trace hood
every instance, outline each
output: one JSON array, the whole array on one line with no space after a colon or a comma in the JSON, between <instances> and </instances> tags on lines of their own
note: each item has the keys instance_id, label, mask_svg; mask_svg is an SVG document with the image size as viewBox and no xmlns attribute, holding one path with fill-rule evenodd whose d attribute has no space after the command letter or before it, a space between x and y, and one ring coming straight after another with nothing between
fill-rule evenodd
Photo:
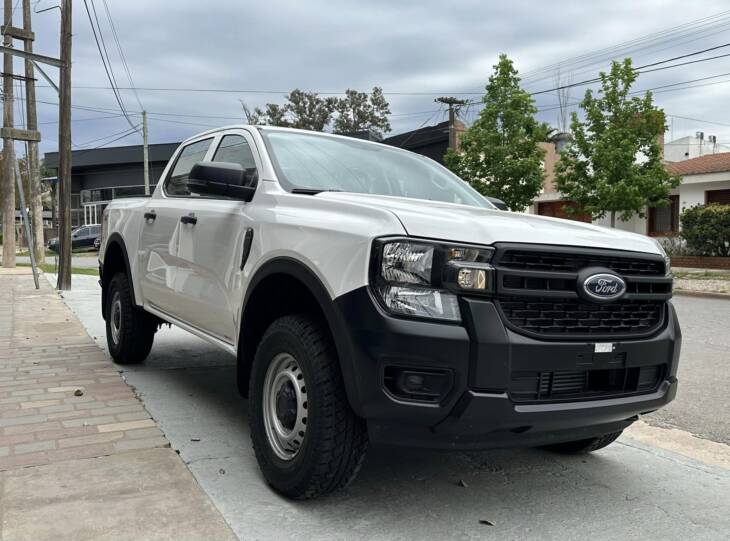
<instances>
[{"instance_id":1,"label":"hood","mask_svg":"<svg viewBox=\"0 0 730 541\"><path fill-rule=\"evenodd\" d=\"M520 213L485 209L463 205L423 200L363 194L332 192L322 192L318 197L382 208L390 211L396 215L410 236L478 244L490 244L498 242L545 244L603 248L662 254L657 245L651 238L639 234L592 225L581 222Z\"/></svg>"}]
</instances>

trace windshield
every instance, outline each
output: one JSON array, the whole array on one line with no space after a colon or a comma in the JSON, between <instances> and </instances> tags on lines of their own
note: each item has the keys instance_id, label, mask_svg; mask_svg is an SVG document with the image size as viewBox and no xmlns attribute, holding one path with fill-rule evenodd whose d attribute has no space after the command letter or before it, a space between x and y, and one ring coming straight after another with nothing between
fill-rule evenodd
<instances>
[{"instance_id":1,"label":"windshield","mask_svg":"<svg viewBox=\"0 0 730 541\"><path fill-rule=\"evenodd\" d=\"M399 149L348 138L330 137L312 134L262 129L278 177L286 190L296 189L329 190L422 199L467 205L491 209L495 207L457 176L435 162L417 154Z\"/></svg>"}]
</instances>

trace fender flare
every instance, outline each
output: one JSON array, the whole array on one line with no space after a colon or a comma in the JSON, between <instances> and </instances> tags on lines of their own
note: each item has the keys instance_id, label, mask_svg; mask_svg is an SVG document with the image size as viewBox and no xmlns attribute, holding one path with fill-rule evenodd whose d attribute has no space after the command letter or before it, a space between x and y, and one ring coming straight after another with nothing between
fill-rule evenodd
<instances>
[{"instance_id":1,"label":"fender flare","mask_svg":"<svg viewBox=\"0 0 730 541\"><path fill-rule=\"evenodd\" d=\"M128 253L125 242L120 233L114 232L107 239L104 250L104 256L105 260L111 246L117 245L121 251L126 273L129 279L129 285L135 305L137 304L137 297L135 291L135 285L132 276L130 263ZM105 319L106 294L107 286L112 277L109 274L104 272L104 262L100 263L100 273L102 293L102 314Z\"/></svg>"},{"instance_id":2,"label":"fender flare","mask_svg":"<svg viewBox=\"0 0 730 541\"><path fill-rule=\"evenodd\" d=\"M238 364L242 363L242 331L245 324L244 318L250 297L260 282L274 274L283 274L291 276L304 284L313 295L326 319L335 347L348 401L357 415L362 416L359 397L355 375L351 362L354 357L352 347L348 338L349 334L345 325L344 321L328 291L315 272L304 263L291 257L284 256L271 259L262 265L255 273L250 282L245 295L241 311L241 328L239 332L238 355Z\"/></svg>"}]
</instances>

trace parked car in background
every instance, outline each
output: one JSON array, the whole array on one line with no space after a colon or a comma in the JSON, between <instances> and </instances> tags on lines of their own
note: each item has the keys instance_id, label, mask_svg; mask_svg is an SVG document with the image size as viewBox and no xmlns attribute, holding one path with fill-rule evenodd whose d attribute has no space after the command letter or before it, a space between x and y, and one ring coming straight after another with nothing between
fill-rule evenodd
<instances>
[{"instance_id":1,"label":"parked car in background","mask_svg":"<svg viewBox=\"0 0 730 541\"><path fill-rule=\"evenodd\" d=\"M83 249L98 249L101 232L101 226L98 224L93 224L74 229L71 234L72 246L72 250ZM59 240L57 237L49 240L48 243L48 249L58 253L59 249Z\"/></svg>"}]
</instances>

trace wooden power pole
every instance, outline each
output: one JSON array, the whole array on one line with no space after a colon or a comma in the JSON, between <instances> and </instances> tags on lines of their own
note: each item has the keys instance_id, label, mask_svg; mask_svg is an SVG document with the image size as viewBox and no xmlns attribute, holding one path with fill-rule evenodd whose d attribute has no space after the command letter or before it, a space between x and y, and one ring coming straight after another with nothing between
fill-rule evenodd
<instances>
[{"instance_id":1,"label":"wooden power pole","mask_svg":"<svg viewBox=\"0 0 730 541\"><path fill-rule=\"evenodd\" d=\"M28 140L27 165L31 192L30 196L33 237L33 249L37 263L45 263L45 249L43 219L43 213L42 190L39 157L39 141ZM34 70L33 61L29 58L25 58L25 86L26 92L27 130L32 131L38 131ZM23 29L27 35L24 41L24 51L33 54L33 39L31 19L31 0L23 0Z\"/></svg>"},{"instance_id":2,"label":"wooden power pole","mask_svg":"<svg viewBox=\"0 0 730 541\"><path fill-rule=\"evenodd\" d=\"M14 164L15 160L14 143L10 132L14 126L13 68L13 57L7 51L4 55L3 70L3 127L11 129L3 131L3 159L2 170L3 200L2 204L3 222L3 246L2 265L7 268L14 268L16 264L15 213L15 191ZM12 19L13 9L12 0L4 0L4 23L2 29L4 35L3 40L4 47L12 47L13 38L9 31L12 26Z\"/></svg>"},{"instance_id":3,"label":"wooden power pole","mask_svg":"<svg viewBox=\"0 0 730 541\"><path fill-rule=\"evenodd\" d=\"M145 195L150 195L149 163L148 134L147 112L142 110L143 122L143 155L144 177L144 185Z\"/></svg>"},{"instance_id":4,"label":"wooden power pole","mask_svg":"<svg viewBox=\"0 0 730 541\"><path fill-rule=\"evenodd\" d=\"M467 104L467 101L453 97L441 97L436 99L433 101L448 105L449 117L449 149L456 150L457 148L457 133L455 124L456 118L456 113L460 107Z\"/></svg>"},{"instance_id":5,"label":"wooden power pole","mask_svg":"<svg viewBox=\"0 0 730 541\"><path fill-rule=\"evenodd\" d=\"M61 62L60 73L59 96L60 107L59 116L59 167L58 171L59 187L59 261L57 281L57 290L69 290L71 286L72 247L71 242L71 191L72 187L71 168L71 58L72 36L72 0L62 0L62 9L60 39L60 58Z\"/></svg>"}]
</instances>

